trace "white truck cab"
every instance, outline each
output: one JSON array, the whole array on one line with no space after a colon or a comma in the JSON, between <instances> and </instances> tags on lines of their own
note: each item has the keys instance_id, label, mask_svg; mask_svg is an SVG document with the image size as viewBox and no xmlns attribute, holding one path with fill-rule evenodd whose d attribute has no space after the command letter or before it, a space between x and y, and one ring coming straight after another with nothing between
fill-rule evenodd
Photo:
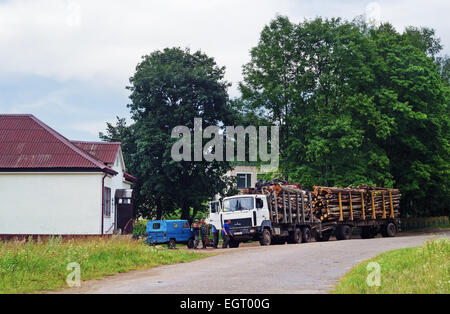
<instances>
[{"instance_id":1,"label":"white truck cab","mask_svg":"<svg viewBox=\"0 0 450 314\"><path fill-rule=\"evenodd\" d=\"M260 232L265 225L270 225L270 217L267 196L262 194L249 194L247 195L240 195L224 198L222 202L216 201L209 203L210 207L209 223L213 225L218 230L222 229L224 222L230 220L231 222L230 226L232 237L232 241L233 245L238 246L239 242L244 242L251 239L259 240Z\"/></svg>"}]
</instances>

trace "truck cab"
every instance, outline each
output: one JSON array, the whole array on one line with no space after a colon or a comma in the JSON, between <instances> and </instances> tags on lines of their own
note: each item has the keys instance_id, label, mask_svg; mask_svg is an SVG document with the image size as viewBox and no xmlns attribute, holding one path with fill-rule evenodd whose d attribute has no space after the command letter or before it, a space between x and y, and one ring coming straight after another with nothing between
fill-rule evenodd
<instances>
[{"instance_id":1,"label":"truck cab","mask_svg":"<svg viewBox=\"0 0 450 314\"><path fill-rule=\"evenodd\" d=\"M224 198L222 202L217 201L213 202L210 202L210 212L209 223L213 225L217 230L221 230L225 221L231 220L230 228L232 237L230 244L235 247L239 246L239 242L244 242L252 239L255 240L259 240L259 236L262 228L266 225L270 225L270 220L267 196L260 194L250 194L248 195L240 195Z\"/></svg>"}]
</instances>

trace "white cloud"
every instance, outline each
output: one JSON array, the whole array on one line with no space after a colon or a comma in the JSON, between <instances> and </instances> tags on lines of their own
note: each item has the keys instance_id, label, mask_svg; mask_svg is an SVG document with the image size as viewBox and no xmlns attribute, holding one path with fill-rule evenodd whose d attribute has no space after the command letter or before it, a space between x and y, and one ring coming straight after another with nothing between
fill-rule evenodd
<instances>
[{"instance_id":1,"label":"white cloud","mask_svg":"<svg viewBox=\"0 0 450 314\"><path fill-rule=\"evenodd\" d=\"M45 96L26 102L20 102L15 104L8 108L2 109L1 112L12 113L32 113L45 112L63 115L68 116L83 113L84 109L75 105L67 103L67 98L70 93L71 92L69 88L62 88L47 93Z\"/></svg>"},{"instance_id":2,"label":"white cloud","mask_svg":"<svg viewBox=\"0 0 450 314\"><path fill-rule=\"evenodd\" d=\"M142 55L170 46L189 47L194 50L201 49L215 58L219 64L227 66L227 79L233 82L232 94L236 95L236 85L241 79L242 65L249 60L249 49L256 44L261 30L277 13L289 16L295 21L318 16L339 16L350 19L365 12L367 5L373 1L350 1L228 0L138 0L134 1L112 0L81 1L69 0L18 0L0 2L0 72L29 75L38 75L60 80L75 79L122 89L127 83ZM400 29L407 25L430 26L436 28L446 47L450 46L450 24L446 15L450 10L450 1L442 0L421 1L417 0L386 1L378 1L380 20L391 22Z\"/></svg>"},{"instance_id":3,"label":"white cloud","mask_svg":"<svg viewBox=\"0 0 450 314\"><path fill-rule=\"evenodd\" d=\"M106 121L101 121L103 122L89 122L72 124L67 128L74 130L87 133L93 136L98 136L99 132L101 132L105 133L106 129Z\"/></svg>"}]
</instances>

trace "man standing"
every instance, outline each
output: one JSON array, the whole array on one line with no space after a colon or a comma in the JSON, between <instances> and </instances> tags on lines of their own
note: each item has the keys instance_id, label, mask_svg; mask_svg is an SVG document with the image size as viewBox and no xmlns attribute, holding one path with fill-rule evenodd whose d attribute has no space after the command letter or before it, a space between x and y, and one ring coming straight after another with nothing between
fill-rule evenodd
<instances>
[{"instance_id":1,"label":"man standing","mask_svg":"<svg viewBox=\"0 0 450 314\"><path fill-rule=\"evenodd\" d=\"M200 220L196 219L192 226L192 230L194 234L194 249L197 249L199 242L199 232L200 228L199 225L199 221Z\"/></svg>"},{"instance_id":2,"label":"man standing","mask_svg":"<svg viewBox=\"0 0 450 314\"><path fill-rule=\"evenodd\" d=\"M213 240L214 243L213 244L214 248L217 248L218 247L219 239L219 231L215 228L214 224L212 224L212 228Z\"/></svg>"},{"instance_id":3,"label":"man standing","mask_svg":"<svg viewBox=\"0 0 450 314\"><path fill-rule=\"evenodd\" d=\"M207 248L207 245L206 240L208 236L208 226L204 219L201 219L200 233L201 235L202 244L202 248L205 249Z\"/></svg>"},{"instance_id":4,"label":"man standing","mask_svg":"<svg viewBox=\"0 0 450 314\"><path fill-rule=\"evenodd\" d=\"M222 248L226 248L229 247L230 237L231 235L230 230L230 226L229 226L231 222L232 221L228 220L223 224L222 232L223 242Z\"/></svg>"}]
</instances>

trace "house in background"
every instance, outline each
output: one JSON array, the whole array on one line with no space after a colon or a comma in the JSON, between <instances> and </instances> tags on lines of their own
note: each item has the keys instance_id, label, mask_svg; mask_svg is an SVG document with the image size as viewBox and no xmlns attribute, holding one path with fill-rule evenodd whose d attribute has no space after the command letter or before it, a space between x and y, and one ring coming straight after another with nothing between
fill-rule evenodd
<instances>
[{"instance_id":1,"label":"house in background","mask_svg":"<svg viewBox=\"0 0 450 314\"><path fill-rule=\"evenodd\" d=\"M71 141L55 131L32 115L0 115L0 236L33 235L96 235L111 234L115 230L124 229L132 217L132 186L137 179L126 172L120 143L92 142Z\"/></svg>"},{"instance_id":2,"label":"house in background","mask_svg":"<svg viewBox=\"0 0 450 314\"><path fill-rule=\"evenodd\" d=\"M246 189L250 187L255 187L255 185L257 181L258 167L253 165L235 165L233 169L225 174L228 176L232 177L236 177L237 188L241 190Z\"/></svg>"}]
</instances>

